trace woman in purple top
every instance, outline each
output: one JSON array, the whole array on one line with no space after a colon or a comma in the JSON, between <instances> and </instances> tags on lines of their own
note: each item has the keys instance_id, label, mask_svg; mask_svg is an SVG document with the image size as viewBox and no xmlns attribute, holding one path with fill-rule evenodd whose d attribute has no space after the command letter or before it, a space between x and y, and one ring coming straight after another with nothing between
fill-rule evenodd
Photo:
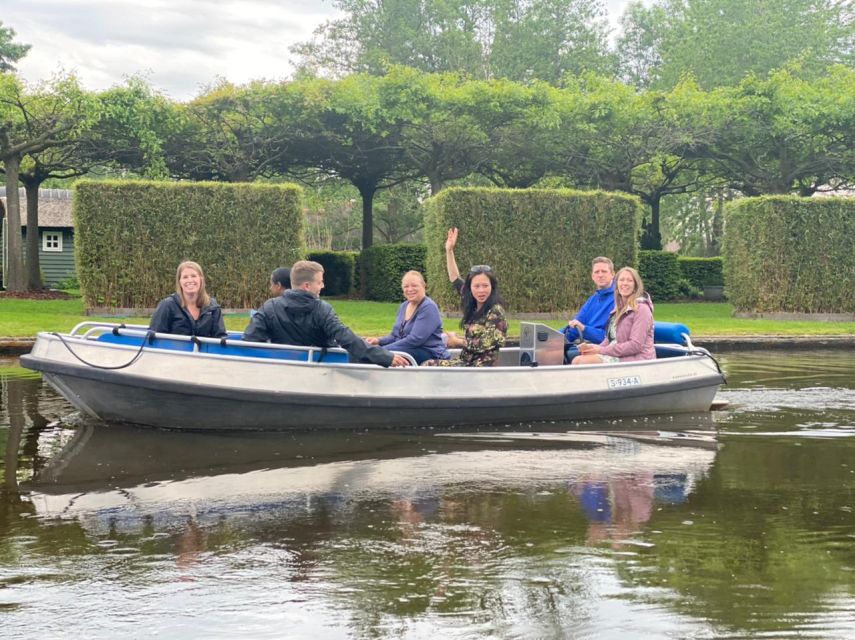
<instances>
[{"instance_id":1,"label":"woman in purple top","mask_svg":"<svg viewBox=\"0 0 855 640\"><path fill-rule=\"evenodd\" d=\"M369 345L382 346L388 350L405 352L413 356L418 364L430 359L448 359L450 355L442 339L442 322L439 310L435 302L426 295L426 283L421 273L417 271L409 271L402 277L402 288L405 299L398 311L396 319L390 334L381 338L369 338L365 340Z\"/></svg>"},{"instance_id":2,"label":"woman in purple top","mask_svg":"<svg viewBox=\"0 0 855 640\"><path fill-rule=\"evenodd\" d=\"M653 306L649 296L645 293L642 281L637 271L629 267L625 267L617 273L615 291L615 307L610 317L605 338L599 345L587 343L580 344L581 355L573 359L573 364L613 363L655 359Z\"/></svg>"}]
</instances>

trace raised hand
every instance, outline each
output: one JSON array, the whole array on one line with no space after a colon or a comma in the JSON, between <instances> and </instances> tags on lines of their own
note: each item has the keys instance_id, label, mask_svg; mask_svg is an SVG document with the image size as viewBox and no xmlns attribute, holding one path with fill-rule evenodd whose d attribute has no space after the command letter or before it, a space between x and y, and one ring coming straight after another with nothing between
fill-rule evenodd
<instances>
[{"instance_id":1,"label":"raised hand","mask_svg":"<svg viewBox=\"0 0 855 640\"><path fill-rule=\"evenodd\" d=\"M445 248L446 252L453 251L456 245L458 237L459 229L455 227L448 229L447 238L445 242Z\"/></svg>"}]
</instances>

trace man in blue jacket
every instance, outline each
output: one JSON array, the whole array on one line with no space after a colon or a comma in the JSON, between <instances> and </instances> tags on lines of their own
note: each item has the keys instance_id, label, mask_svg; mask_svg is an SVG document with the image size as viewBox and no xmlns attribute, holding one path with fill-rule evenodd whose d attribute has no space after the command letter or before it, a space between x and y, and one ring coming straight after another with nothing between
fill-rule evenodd
<instances>
[{"instance_id":1,"label":"man in blue jacket","mask_svg":"<svg viewBox=\"0 0 855 640\"><path fill-rule=\"evenodd\" d=\"M563 330L567 342L565 356L565 363L571 361L579 352L575 344L578 340L598 344L604 340L609 317L614 307L614 264L609 258L600 256L593 259L591 277L597 288L596 292L587 300L576 315Z\"/></svg>"}]
</instances>

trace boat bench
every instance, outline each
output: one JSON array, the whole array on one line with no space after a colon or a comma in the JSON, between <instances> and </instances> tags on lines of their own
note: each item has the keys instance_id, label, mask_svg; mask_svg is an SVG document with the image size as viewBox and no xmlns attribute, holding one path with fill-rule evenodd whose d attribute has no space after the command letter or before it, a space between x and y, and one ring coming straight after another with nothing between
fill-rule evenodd
<instances>
[{"instance_id":1,"label":"boat bench","mask_svg":"<svg viewBox=\"0 0 855 640\"><path fill-rule=\"evenodd\" d=\"M240 333L233 337L230 333L227 344L221 344L217 342L198 342L198 351L202 353L270 359L296 361L307 361L310 353L313 362L338 363L348 363L348 354L342 350L330 350L324 353L319 349L308 350L279 348L271 348L269 344L248 342L241 344L235 344L240 338ZM148 344L151 348L190 352L196 351L196 345L191 340L183 340L155 337ZM97 341L107 343L139 347L145 339L145 336L115 335L109 331L98 336Z\"/></svg>"}]
</instances>

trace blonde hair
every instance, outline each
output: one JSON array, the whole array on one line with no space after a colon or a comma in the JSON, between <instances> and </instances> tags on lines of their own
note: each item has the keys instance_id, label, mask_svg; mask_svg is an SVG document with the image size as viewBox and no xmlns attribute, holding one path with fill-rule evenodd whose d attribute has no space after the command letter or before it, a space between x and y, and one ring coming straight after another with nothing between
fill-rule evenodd
<instances>
[{"instance_id":1,"label":"blonde hair","mask_svg":"<svg viewBox=\"0 0 855 640\"><path fill-rule=\"evenodd\" d=\"M415 270L411 270L402 275L402 284L404 279L408 276L414 276L418 278L421 282L423 286L426 286L426 281L422 273Z\"/></svg>"},{"instance_id":2,"label":"blonde hair","mask_svg":"<svg viewBox=\"0 0 855 640\"><path fill-rule=\"evenodd\" d=\"M193 269L200 276L200 286L196 302L197 306L201 309L210 304L210 297L206 290L206 283L204 273L200 265L193 261L188 260L180 263L177 268L175 282L176 292L180 297L183 307L187 309L187 303L180 285L180 279L182 271L188 268Z\"/></svg>"},{"instance_id":3,"label":"blonde hair","mask_svg":"<svg viewBox=\"0 0 855 640\"><path fill-rule=\"evenodd\" d=\"M323 273L324 269L322 265L313 261L301 260L293 264L291 268L291 284L292 288L298 288L303 284L313 281L316 273Z\"/></svg>"},{"instance_id":4,"label":"blonde hair","mask_svg":"<svg viewBox=\"0 0 855 640\"><path fill-rule=\"evenodd\" d=\"M625 302L619 291L617 286L615 286L615 312L618 319L624 314L630 311L637 311L638 306L637 299L646 296L644 289L643 282L637 270L631 267L624 267L619 270L615 276L615 283L617 283L621 274L625 272L629 273L632 277L635 285L632 293Z\"/></svg>"},{"instance_id":5,"label":"blonde hair","mask_svg":"<svg viewBox=\"0 0 855 640\"><path fill-rule=\"evenodd\" d=\"M614 272L614 265L612 260L607 257L601 256L597 256L592 261L592 268L597 264L601 263L605 264L609 267L610 271Z\"/></svg>"}]
</instances>

